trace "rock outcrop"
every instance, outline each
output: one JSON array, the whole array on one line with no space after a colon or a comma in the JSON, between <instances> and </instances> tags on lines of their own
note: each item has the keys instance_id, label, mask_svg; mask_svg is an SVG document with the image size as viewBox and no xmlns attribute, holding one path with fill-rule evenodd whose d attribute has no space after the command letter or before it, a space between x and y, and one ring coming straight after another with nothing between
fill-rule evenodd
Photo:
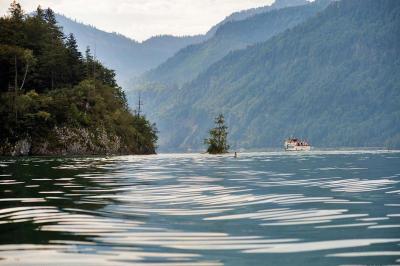
<instances>
[{"instance_id":1,"label":"rock outcrop","mask_svg":"<svg viewBox=\"0 0 400 266\"><path fill-rule=\"evenodd\" d=\"M44 139L32 139L29 135L25 138L12 143L8 141L0 145L0 155L7 156L23 156L28 155L51 156L69 156L92 155L110 155L133 154L154 154L155 150L150 150L142 147L130 148L122 143L121 138L117 135L108 133L104 128L89 129L84 128L55 127Z\"/></svg>"}]
</instances>

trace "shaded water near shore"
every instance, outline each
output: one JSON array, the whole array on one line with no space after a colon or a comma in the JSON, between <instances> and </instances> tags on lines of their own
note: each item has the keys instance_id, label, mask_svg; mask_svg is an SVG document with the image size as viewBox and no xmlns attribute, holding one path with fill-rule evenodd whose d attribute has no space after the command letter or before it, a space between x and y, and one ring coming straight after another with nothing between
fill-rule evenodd
<instances>
[{"instance_id":1,"label":"shaded water near shore","mask_svg":"<svg viewBox=\"0 0 400 266\"><path fill-rule=\"evenodd\" d=\"M300 153L245 153L235 159L232 155L218 156L191 154L176 154L98 158L0 158L0 265L237 265L387 265L400 264L400 153L372 151L332 152Z\"/></svg>"}]
</instances>

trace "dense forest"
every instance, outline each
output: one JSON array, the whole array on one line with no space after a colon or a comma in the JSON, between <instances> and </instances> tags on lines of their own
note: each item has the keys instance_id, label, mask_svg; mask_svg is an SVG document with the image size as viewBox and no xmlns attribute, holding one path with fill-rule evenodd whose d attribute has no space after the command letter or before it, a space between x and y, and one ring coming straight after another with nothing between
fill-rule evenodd
<instances>
[{"instance_id":1,"label":"dense forest","mask_svg":"<svg viewBox=\"0 0 400 266\"><path fill-rule=\"evenodd\" d=\"M160 107L153 110L160 121L160 145L165 150L176 150L201 149L204 132L211 126L209 122L217 113L225 113L227 123L230 128L230 142L233 148L261 148L281 146L283 139L291 135L306 138L316 147L400 147L400 141L400 9L400 2L395 0L343 0L332 2L326 9L297 26L273 37L269 40L229 54L200 74L196 79L180 88L150 93L146 101ZM164 95L168 95L166 103Z\"/></svg>"},{"instance_id":2,"label":"dense forest","mask_svg":"<svg viewBox=\"0 0 400 266\"><path fill-rule=\"evenodd\" d=\"M102 65L92 54L88 46L84 56L79 52L74 34L65 36L57 22L54 12L50 9L43 10L39 6L33 15L26 15L19 4L14 1L9 8L9 13L0 19L0 155L19 155L24 154L41 155L64 154L68 155L89 154L142 154L154 153L157 139L155 127L144 116L131 114L124 93L115 80L115 72Z\"/></svg>"}]
</instances>

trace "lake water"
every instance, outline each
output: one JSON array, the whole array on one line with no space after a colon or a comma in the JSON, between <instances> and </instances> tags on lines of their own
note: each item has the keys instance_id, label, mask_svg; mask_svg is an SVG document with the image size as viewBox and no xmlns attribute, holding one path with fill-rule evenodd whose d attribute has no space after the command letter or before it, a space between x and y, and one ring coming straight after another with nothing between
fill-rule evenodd
<instances>
[{"instance_id":1,"label":"lake water","mask_svg":"<svg viewBox=\"0 0 400 266\"><path fill-rule=\"evenodd\" d=\"M193 154L179 154L98 158L0 158L0 265L215 265L400 265L400 152L354 151L350 152L269 153L245 153L235 159L232 155L216 156Z\"/></svg>"}]
</instances>

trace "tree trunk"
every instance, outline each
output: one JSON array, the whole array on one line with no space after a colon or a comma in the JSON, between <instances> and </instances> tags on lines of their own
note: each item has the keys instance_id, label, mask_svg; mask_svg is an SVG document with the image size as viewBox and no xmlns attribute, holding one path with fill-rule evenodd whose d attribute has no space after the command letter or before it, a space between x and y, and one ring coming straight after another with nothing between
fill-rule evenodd
<instances>
[{"instance_id":1,"label":"tree trunk","mask_svg":"<svg viewBox=\"0 0 400 266\"><path fill-rule=\"evenodd\" d=\"M29 64L27 61L27 63L23 79L21 86L19 90L22 90L27 76L27 73L29 68Z\"/></svg>"},{"instance_id":2,"label":"tree trunk","mask_svg":"<svg viewBox=\"0 0 400 266\"><path fill-rule=\"evenodd\" d=\"M18 70L17 61L17 57L15 54L14 58L15 64L15 71L14 88L14 105L15 117L15 121L17 125L17 112L16 101L17 97L18 81Z\"/></svg>"}]
</instances>

